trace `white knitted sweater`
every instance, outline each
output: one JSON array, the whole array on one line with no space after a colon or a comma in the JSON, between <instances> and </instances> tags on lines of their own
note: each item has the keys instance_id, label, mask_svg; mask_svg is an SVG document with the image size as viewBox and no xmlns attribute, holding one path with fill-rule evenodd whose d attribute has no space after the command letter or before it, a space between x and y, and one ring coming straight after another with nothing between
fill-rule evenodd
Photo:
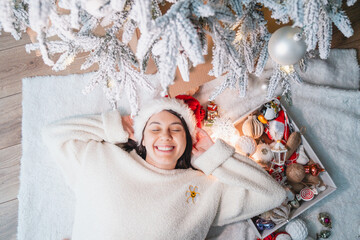
<instances>
[{"instance_id":1,"label":"white knitted sweater","mask_svg":"<svg viewBox=\"0 0 360 240\"><path fill-rule=\"evenodd\" d=\"M76 196L76 210L74 222L72 240L93 240L146 239L204 239L211 225L222 225L246 219L280 205L285 198L285 191L272 177L251 160L234 152L233 148L222 141L218 141L209 149L192 163L198 170L186 169L163 170L150 165L133 151L129 154L114 144L128 141L128 135L122 128L121 117L118 111L112 111L105 114L67 119L50 125L44 129L43 134L44 143L49 147L63 171L66 181L74 191ZM195 204L186 192L194 189L190 186L197 189Z\"/></svg>"}]
</instances>

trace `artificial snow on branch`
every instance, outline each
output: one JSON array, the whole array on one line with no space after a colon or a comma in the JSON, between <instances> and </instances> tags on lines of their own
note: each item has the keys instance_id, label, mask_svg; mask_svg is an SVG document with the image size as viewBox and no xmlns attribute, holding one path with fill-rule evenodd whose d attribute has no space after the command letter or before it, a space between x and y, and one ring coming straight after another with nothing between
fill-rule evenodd
<instances>
[{"instance_id":1,"label":"artificial snow on branch","mask_svg":"<svg viewBox=\"0 0 360 240\"><path fill-rule=\"evenodd\" d=\"M277 22L288 23L301 28L306 40L308 53L318 47L321 59L325 59L329 56L333 23L348 38L354 33L349 19L341 8L344 1L349 6L355 5L356 0L308 0L304 1L292 0L283 1L275 0L112 0L1 0L0 4L0 30L11 33L16 40L20 39L22 33L30 27L36 34L37 42L25 46L27 51L40 50L44 62L52 67L54 71L65 70L79 54L85 52L90 53L81 68L85 69L96 63L99 67L85 93L97 86L103 87L106 96L114 108L122 95L127 95L133 116L137 112L139 105L137 93L139 88L154 90L145 73L150 57L154 60L157 70L159 84L163 95L167 94L168 86L174 83L176 68L178 68L184 81L189 81L189 70L204 62L204 55L208 54L208 37L210 36L214 45L212 55L212 70L208 73L216 77L224 76L224 82L211 93L210 99L214 99L227 88L237 89L240 98L245 96L250 73L260 76L268 59L268 43L271 35L267 29L267 24L262 12L264 7L272 11L272 16ZM283 86L285 96L291 96L290 85L291 80L299 83L300 79L296 72L284 72L277 66L270 80L268 91L268 99L272 97L277 86ZM130 45L135 33L140 34L136 52L131 51ZM103 28L103 34L99 34L98 28ZM305 56L302 62L306 62Z\"/></svg>"}]
</instances>

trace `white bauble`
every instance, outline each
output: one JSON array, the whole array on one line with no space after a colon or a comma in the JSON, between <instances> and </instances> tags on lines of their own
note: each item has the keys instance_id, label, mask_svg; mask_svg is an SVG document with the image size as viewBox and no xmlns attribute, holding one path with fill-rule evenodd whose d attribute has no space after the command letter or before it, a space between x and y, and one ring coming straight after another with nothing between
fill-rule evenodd
<instances>
[{"instance_id":1,"label":"white bauble","mask_svg":"<svg viewBox=\"0 0 360 240\"><path fill-rule=\"evenodd\" d=\"M295 219L288 223L285 229L286 232L291 236L292 240L305 240L308 235L308 230L306 226L304 221L300 219Z\"/></svg>"},{"instance_id":2,"label":"white bauble","mask_svg":"<svg viewBox=\"0 0 360 240\"><path fill-rule=\"evenodd\" d=\"M282 233L278 234L275 238L275 240L292 240L292 239L290 235L286 233Z\"/></svg>"},{"instance_id":3,"label":"white bauble","mask_svg":"<svg viewBox=\"0 0 360 240\"><path fill-rule=\"evenodd\" d=\"M273 158L273 151L272 153L271 148L268 144L262 143L257 146L256 151L252 156L253 159L257 161L260 161L265 163L270 162Z\"/></svg>"},{"instance_id":4,"label":"white bauble","mask_svg":"<svg viewBox=\"0 0 360 240\"><path fill-rule=\"evenodd\" d=\"M237 150L244 155L249 156L253 154L256 150L256 143L254 139L250 137L246 136L240 136L237 141L236 144L236 150Z\"/></svg>"},{"instance_id":5,"label":"white bauble","mask_svg":"<svg viewBox=\"0 0 360 240\"><path fill-rule=\"evenodd\" d=\"M272 59L276 62L282 65L291 65L296 63L305 55L306 51L306 44L301 33L301 29L296 27L286 26L279 29L273 33L269 41L268 48L269 54Z\"/></svg>"}]
</instances>

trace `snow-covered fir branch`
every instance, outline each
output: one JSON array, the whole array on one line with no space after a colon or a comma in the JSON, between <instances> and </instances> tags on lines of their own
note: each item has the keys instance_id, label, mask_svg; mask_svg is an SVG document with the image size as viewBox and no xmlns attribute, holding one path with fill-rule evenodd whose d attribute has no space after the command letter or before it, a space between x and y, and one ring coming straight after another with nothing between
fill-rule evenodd
<instances>
[{"instance_id":1,"label":"snow-covered fir branch","mask_svg":"<svg viewBox=\"0 0 360 240\"><path fill-rule=\"evenodd\" d=\"M20 39L21 33L30 28L37 33L37 42L26 45L27 51L40 50L44 62L49 65L57 72L69 66L79 53L88 52L89 55L81 69L85 69L96 63L100 69L95 73L87 91L98 85L103 87L107 97L114 107L121 96L126 94L130 102L132 114L136 113L138 106L137 88L153 90L147 79L145 72L150 58L154 59L158 72L162 94L166 94L169 85L173 84L176 68L179 68L183 81L189 81L189 70L204 62L204 55L208 54L208 40L210 36L214 45L212 51L212 70L208 73L217 77L224 75L224 82L209 96L212 100L227 88L238 89L240 98L245 96L249 74L261 75L268 58L268 43L270 36L261 9L265 7L272 11L272 17L279 22L286 23L290 22L295 26L302 28L306 41L308 53L318 48L321 58L325 60L329 56L333 23L347 37L352 36L354 31L348 18L341 6L346 2L347 6L353 6L357 0L306 0L302 1L294 0L281 1L277 0L148 0L1 0L0 5L0 30L11 33L15 39ZM296 72L284 73L278 66L274 71L269 84L268 98L272 98L276 88L281 85L285 95L291 97L290 81L301 82ZM135 54L129 47L134 35L140 36ZM171 4L170 8L166 11L161 7L165 4ZM99 28L103 28L104 34L97 32ZM50 38L57 35L56 41ZM68 12L60 12L60 8Z\"/></svg>"}]
</instances>

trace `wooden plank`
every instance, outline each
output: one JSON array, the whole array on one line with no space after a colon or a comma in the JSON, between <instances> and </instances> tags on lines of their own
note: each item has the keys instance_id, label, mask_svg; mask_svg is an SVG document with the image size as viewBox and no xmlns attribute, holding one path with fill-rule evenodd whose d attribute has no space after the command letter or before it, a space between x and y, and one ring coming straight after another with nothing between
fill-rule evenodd
<instances>
[{"instance_id":1,"label":"wooden plank","mask_svg":"<svg viewBox=\"0 0 360 240\"><path fill-rule=\"evenodd\" d=\"M22 94L17 94L4 98L0 99L0 150L14 145L20 144L21 140L21 131L22 109Z\"/></svg>"},{"instance_id":2,"label":"wooden plank","mask_svg":"<svg viewBox=\"0 0 360 240\"><path fill-rule=\"evenodd\" d=\"M31 43L31 41L29 37L26 33L23 33L21 39L16 41L10 33L2 32L1 31L0 40L0 51L13 48L15 47L22 46L25 48L25 44Z\"/></svg>"},{"instance_id":3,"label":"wooden plank","mask_svg":"<svg viewBox=\"0 0 360 240\"><path fill-rule=\"evenodd\" d=\"M346 4L343 4L343 8L349 18L351 22L352 27L354 30L354 35L349 38L345 37L341 32L336 26L333 26L333 34L331 47L334 48L340 48L353 49L351 48L357 49L357 55L359 65L360 63L360 10L360 1L357 1L354 5L350 7L346 6Z\"/></svg>"},{"instance_id":4,"label":"wooden plank","mask_svg":"<svg viewBox=\"0 0 360 240\"><path fill-rule=\"evenodd\" d=\"M20 163L17 164L6 168L0 169L0 203L4 203L9 201L17 197L19 190L20 183L19 179L20 169Z\"/></svg>"},{"instance_id":5,"label":"wooden plank","mask_svg":"<svg viewBox=\"0 0 360 240\"><path fill-rule=\"evenodd\" d=\"M19 144L14 146L3 149L0 150L0 203L6 202L13 199L17 198L19 187L20 162L21 154L21 145Z\"/></svg>"},{"instance_id":6,"label":"wooden plank","mask_svg":"<svg viewBox=\"0 0 360 240\"><path fill-rule=\"evenodd\" d=\"M4 168L7 168L20 163L20 159L22 155L22 151L21 144L19 144L6 148L0 150L0 170Z\"/></svg>"},{"instance_id":7,"label":"wooden plank","mask_svg":"<svg viewBox=\"0 0 360 240\"><path fill-rule=\"evenodd\" d=\"M17 229L18 221L18 201L19 200L15 199L14 200L4 203L0 204L0 239L12 240L16 240Z\"/></svg>"},{"instance_id":8,"label":"wooden plank","mask_svg":"<svg viewBox=\"0 0 360 240\"><path fill-rule=\"evenodd\" d=\"M354 30L354 35L349 38L345 37L336 26L333 26L333 30L332 47L335 48L343 48L345 44L346 45L351 45L356 48L358 45L351 43L359 42L360 40L360 1L357 1L353 6L349 7L347 7L344 3L343 8L350 20L352 27Z\"/></svg>"},{"instance_id":9,"label":"wooden plank","mask_svg":"<svg viewBox=\"0 0 360 240\"><path fill-rule=\"evenodd\" d=\"M21 91L21 80L26 77L49 75L67 75L75 73L80 73L89 72L97 70L97 65L95 64L90 68L85 71L80 70L80 65L84 62L86 57L88 53L79 54L72 64L62 71L56 72L51 69L51 67L46 65L43 61L41 57L37 57L35 52L28 54L25 50L23 46L19 46L11 49L0 51L0 98L1 98L22 92Z\"/></svg>"}]
</instances>

